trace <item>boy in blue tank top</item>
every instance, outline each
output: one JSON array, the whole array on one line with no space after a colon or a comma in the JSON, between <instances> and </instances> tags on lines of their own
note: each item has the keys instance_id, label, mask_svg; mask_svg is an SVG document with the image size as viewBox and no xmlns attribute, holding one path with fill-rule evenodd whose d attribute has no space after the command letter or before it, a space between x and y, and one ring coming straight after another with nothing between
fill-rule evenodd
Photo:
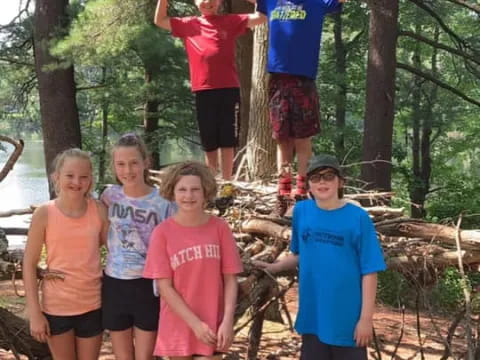
<instances>
[{"instance_id":1,"label":"boy in blue tank top","mask_svg":"<svg viewBox=\"0 0 480 360\"><path fill-rule=\"evenodd\" d=\"M278 205L277 212L281 217L286 210L291 196L292 179L291 166L296 152L297 162L296 189L294 195L295 200L301 200L307 197L306 182L307 163L312 153L312 147L311 138L320 132L319 103L315 82L319 60L320 47L323 23L326 14L341 10L341 4L346 0L257 0L257 10L268 17L269 30L268 59L267 69L271 76L269 82L269 110L273 136L277 143L279 180L278 181Z\"/></svg>"},{"instance_id":2,"label":"boy in blue tank top","mask_svg":"<svg viewBox=\"0 0 480 360\"><path fill-rule=\"evenodd\" d=\"M293 215L292 236L290 248L292 253L272 264L257 261L256 265L272 273L276 273L299 266L299 308L295 328L302 336L301 360L338 360L342 359L367 360L366 347L373 338L373 320L377 283L377 272L385 270L386 266L374 226L367 212L360 207L344 201L343 196L344 178L339 164L336 158L325 153L312 158L308 164L307 175L307 186L312 198L296 203Z\"/></svg>"}]
</instances>

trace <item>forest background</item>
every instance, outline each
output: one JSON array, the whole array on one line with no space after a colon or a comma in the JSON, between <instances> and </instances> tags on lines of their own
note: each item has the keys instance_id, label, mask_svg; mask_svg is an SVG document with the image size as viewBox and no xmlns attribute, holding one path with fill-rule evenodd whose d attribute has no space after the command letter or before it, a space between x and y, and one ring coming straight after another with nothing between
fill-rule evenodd
<instances>
[{"instance_id":1,"label":"forest background","mask_svg":"<svg viewBox=\"0 0 480 360\"><path fill-rule=\"evenodd\" d=\"M315 152L329 152L337 154L347 168L350 192L372 189L395 192L392 205L408 208L412 217L440 223L455 223L461 213L463 229L480 229L480 140L479 134L480 80L480 2L472 0L351 0L345 4L343 13L330 15L325 22L317 85L320 96L323 132L314 139ZM108 172L108 145L122 133L134 131L144 134L153 157L154 169L169 162L161 150L165 142L177 141L192 153L199 151L193 99L188 83L188 67L182 43L152 24L156 0L20 0L16 17L0 27L0 133L17 139L43 138L47 165L59 151L71 146L80 146L94 154L99 186L111 181ZM266 98L266 58L267 26L262 26L240 38L237 45L237 63L242 83L241 134L238 162L245 156L247 180L272 178L275 174L275 144L271 138ZM444 310L453 311L462 305L461 287L455 269L446 269L438 283L437 298ZM170 0L169 14L183 16L196 13L191 1ZM395 287L384 286L386 301L397 302L403 286L397 275L387 274L390 283L396 283ZM254 6L243 0L224 0L224 12L252 12ZM470 274L472 289L478 274L472 267Z\"/></svg>"}]
</instances>

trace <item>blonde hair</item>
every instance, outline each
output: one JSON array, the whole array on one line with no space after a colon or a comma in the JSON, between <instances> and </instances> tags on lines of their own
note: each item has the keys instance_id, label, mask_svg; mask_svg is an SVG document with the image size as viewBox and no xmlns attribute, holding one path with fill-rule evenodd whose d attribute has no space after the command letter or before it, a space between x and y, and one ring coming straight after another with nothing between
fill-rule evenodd
<instances>
[{"instance_id":1,"label":"blonde hair","mask_svg":"<svg viewBox=\"0 0 480 360\"><path fill-rule=\"evenodd\" d=\"M170 201L174 201L174 189L181 177L191 175L200 177L200 179L204 194L205 200L214 200L217 190L217 185L214 177L210 169L206 165L196 161L188 161L169 167L162 180L160 192L161 196Z\"/></svg>"},{"instance_id":2,"label":"blonde hair","mask_svg":"<svg viewBox=\"0 0 480 360\"><path fill-rule=\"evenodd\" d=\"M115 177L116 182L121 185L123 185L116 174L115 169L115 164L114 160L115 152L118 148L123 147L132 147L136 148L139 153L145 164L144 177L144 181L148 186L153 186L153 184L149 178L149 171L150 159L148 150L145 144L139 136L134 133L128 133L123 135L122 135L112 148L111 153L111 166L112 172Z\"/></svg>"},{"instance_id":3,"label":"blonde hair","mask_svg":"<svg viewBox=\"0 0 480 360\"><path fill-rule=\"evenodd\" d=\"M51 179L53 183L57 197L61 190L58 187L58 183L57 178L67 159L72 158L76 158L88 161L90 167L91 173L91 180L90 185L85 195L86 197L90 197L94 187L93 166L91 158L89 153L78 148L70 148L58 154L55 158L53 162L53 171Z\"/></svg>"}]
</instances>

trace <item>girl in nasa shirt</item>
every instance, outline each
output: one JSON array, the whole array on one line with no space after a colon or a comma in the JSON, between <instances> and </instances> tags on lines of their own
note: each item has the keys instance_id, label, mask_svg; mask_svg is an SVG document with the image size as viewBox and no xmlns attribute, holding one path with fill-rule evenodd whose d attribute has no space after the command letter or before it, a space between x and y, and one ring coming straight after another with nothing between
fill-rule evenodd
<instances>
[{"instance_id":1,"label":"girl in nasa shirt","mask_svg":"<svg viewBox=\"0 0 480 360\"><path fill-rule=\"evenodd\" d=\"M195 162L185 162L170 169L162 183L161 194L168 200L175 200L178 207L178 212L155 228L152 234L143 277L156 279L162 300L158 334L154 354L158 356L168 356L171 360L201 358L206 359L219 359L222 353L228 351L233 339L233 325L237 294L237 283L236 274L242 271L242 264L230 228L224 220L206 213L204 209L207 201L214 198L216 191L216 182L210 171L205 165Z\"/></svg>"},{"instance_id":2,"label":"girl in nasa shirt","mask_svg":"<svg viewBox=\"0 0 480 360\"><path fill-rule=\"evenodd\" d=\"M107 243L108 249L102 292L103 326L110 331L114 355L118 359L153 360L153 352L158 324L156 319L159 311L158 298L154 296L151 280L142 277L150 236L153 228L174 212L174 205L161 197L158 190L148 182L148 155L145 145L136 134L126 134L119 139L112 151L112 165L115 176L120 185L114 185L106 189L101 196L102 201L108 206L110 225Z\"/></svg>"}]
</instances>

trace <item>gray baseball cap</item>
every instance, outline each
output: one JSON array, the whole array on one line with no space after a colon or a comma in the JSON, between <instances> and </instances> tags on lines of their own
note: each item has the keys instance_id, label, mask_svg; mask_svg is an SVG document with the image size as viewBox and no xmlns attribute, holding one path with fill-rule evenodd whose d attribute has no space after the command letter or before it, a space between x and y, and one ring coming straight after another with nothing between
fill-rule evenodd
<instances>
[{"instance_id":1,"label":"gray baseball cap","mask_svg":"<svg viewBox=\"0 0 480 360\"><path fill-rule=\"evenodd\" d=\"M343 173L340 165L336 157L332 155L328 154L319 154L312 157L309 161L307 171L307 176L313 172L319 169L324 168L332 168L337 172L340 177L343 177Z\"/></svg>"}]
</instances>

